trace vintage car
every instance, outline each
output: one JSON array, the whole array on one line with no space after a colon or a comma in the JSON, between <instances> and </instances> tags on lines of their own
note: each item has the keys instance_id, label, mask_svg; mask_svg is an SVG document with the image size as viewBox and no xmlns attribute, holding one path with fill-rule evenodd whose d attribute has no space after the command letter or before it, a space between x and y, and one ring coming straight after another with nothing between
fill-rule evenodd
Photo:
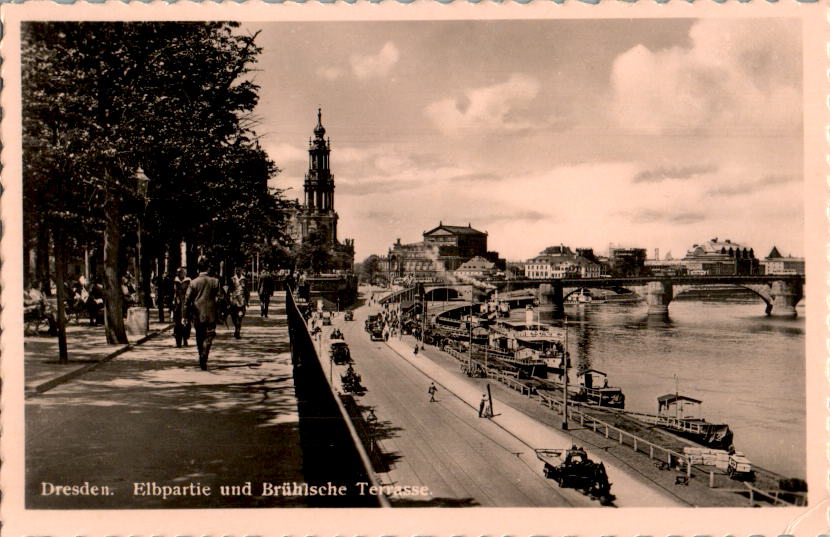
<instances>
[{"instance_id":1,"label":"vintage car","mask_svg":"<svg viewBox=\"0 0 830 537\"><path fill-rule=\"evenodd\" d=\"M340 365L350 363L351 361L350 351L347 343L342 340L332 340L330 346L330 357L334 363Z\"/></svg>"},{"instance_id":2,"label":"vintage car","mask_svg":"<svg viewBox=\"0 0 830 537\"><path fill-rule=\"evenodd\" d=\"M349 310L344 313L344 320L347 321L353 321L354 319L354 315L353 311Z\"/></svg>"}]
</instances>

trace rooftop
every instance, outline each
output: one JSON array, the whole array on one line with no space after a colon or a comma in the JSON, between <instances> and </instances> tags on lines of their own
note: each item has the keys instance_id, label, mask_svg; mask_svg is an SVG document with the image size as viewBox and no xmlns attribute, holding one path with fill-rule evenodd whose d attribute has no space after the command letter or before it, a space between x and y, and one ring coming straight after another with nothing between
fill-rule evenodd
<instances>
[{"instance_id":1,"label":"rooftop","mask_svg":"<svg viewBox=\"0 0 830 537\"><path fill-rule=\"evenodd\" d=\"M444 225L443 222L439 222L439 226L423 233L424 236L430 235L440 230L443 230L454 235L486 235L486 233L472 228L470 223L466 226L458 226Z\"/></svg>"}]
</instances>

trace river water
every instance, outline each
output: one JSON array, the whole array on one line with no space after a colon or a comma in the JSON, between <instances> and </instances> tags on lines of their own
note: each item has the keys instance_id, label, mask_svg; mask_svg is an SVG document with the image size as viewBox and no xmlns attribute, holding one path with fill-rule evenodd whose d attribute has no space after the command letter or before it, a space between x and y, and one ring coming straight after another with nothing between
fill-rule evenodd
<instances>
[{"instance_id":1,"label":"river water","mask_svg":"<svg viewBox=\"0 0 830 537\"><path fill-rule=\"evenodd\" d=\"M744 452L754 463L787 476L804 478L806 474L805 383L805 325L803 304L797 308L800 317L793 319L764 316L764 302L751 300L731 301L677 300L671 303L668 319L648 317L644 303L626 304L567 305L570 351L582 364L607 373L610 386L620 386L626 396L626 410L656 413L658 396L675 392L676 386L680 394L702 400L702 415L707 421L727 423L734 432L736 449ZM551 313L543 310L538 313L542 322L562 327L562 321L553 319ZM510 318L524 319L525 310L513 310Z\"/></svg>"}]
</instances>

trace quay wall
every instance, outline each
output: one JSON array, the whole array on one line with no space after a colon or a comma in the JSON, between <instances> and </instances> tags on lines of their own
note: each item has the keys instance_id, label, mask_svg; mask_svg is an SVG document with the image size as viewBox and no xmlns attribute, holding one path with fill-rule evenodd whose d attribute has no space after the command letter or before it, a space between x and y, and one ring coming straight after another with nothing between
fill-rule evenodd
<instances>
[{"instance_id":1,"label":"quay wall","mask_svg":"<svg viewBox=\"0 0 830 537\"><path fill-rule=\"evenodd\" d=\"M308 485L324 485L328 483L346 487L347 495L310 497L309 502L312 507L374 507L383 505L386 500L369 494L360 495L357 483L374 483L374 474L360 438L343 403L330 382L328 374L317 351L318 346L309 331L307 325L294 300L291 291L286 292L286 303L296 396L298 401L300 440L303 456L303 474Z\"/></svg>"}]
</instances>

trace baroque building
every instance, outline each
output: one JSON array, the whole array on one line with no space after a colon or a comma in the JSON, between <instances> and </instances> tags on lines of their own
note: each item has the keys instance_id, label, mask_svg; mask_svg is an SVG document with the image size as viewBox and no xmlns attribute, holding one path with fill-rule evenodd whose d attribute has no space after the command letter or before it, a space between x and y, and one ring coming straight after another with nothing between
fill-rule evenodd
<instances>
[{"instance_id":1,"label":"baroque building","mask_svg":"<svg viewBox=\"0 0 830 537\"><path fill-rule=\"evenodd\" d=\"M398 239L386 256L386 271L390 281L406 279L425 282L446 279L464 263L476 257L492 262L497 269L504 270L504 260L498 258L498 253L486 250L488 234L468 226L451 226L439 221L439 226L423 233L423 242L404 244Z\"/></svg>"},{"instance_id":2,"label":"baroque building","mask_svg":"<svg viewBox=\"0 0 830 537\"><path fill-rule=\"evenodd\" d=\"M314 137L309 139L309 153L308 170L305 175L304 186L304 198L302 204L297 203L291 210L289 230L297 246L313 241L324 244L332 258L331 269L338 271L351 271L354 263L354 239L345 239L342 243L338 241L337 227L339 216L335 210L335 189L334 176L331 172L330 163L331 146L330 139L325 137L326 130L322 123L321 109L317 110L317 123L313 131Z\"/></svg>"}]
</instances>

